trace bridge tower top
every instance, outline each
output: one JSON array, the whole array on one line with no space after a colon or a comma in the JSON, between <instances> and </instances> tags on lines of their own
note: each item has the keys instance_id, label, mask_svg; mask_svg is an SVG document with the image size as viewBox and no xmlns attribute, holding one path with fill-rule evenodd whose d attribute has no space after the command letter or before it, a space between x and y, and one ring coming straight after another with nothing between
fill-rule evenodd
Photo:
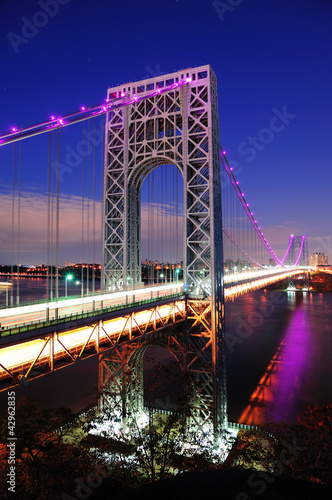
<instances>
[{"instance_id":1,"label":"bridge tower top","mask_svg":"<svg viewBox=\"0 0 332 500\"><path fill-rule=\"evenodd\" d=\"M289 244L290 248L289 253L289 265L298 265L309 266L308 242L307 235L291 235L289 239Z\"/></svg>"}]
</instances>

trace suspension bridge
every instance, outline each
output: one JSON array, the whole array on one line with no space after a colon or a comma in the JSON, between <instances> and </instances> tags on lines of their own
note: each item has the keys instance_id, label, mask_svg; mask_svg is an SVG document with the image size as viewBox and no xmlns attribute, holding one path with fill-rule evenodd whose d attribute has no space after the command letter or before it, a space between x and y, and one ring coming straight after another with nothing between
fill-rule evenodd
<instances>
[{"instance_id":1,"label":"suspension bridge","mask_svg":"<svg viewBox=\"0 0 332 500\"><path fill-rule=\"evenodd\" d=\"M14 127L0 138L2 163L11 174L11 184L4 185L2 197L5 201L10 218L8 244L3 246L3 258L10 262L10 282L1 283L8 299L1 309L0 368L1 391L22 384L91 356L99 356L99 386L107 385L126 402L126 408L138 415L144 414L143 375L143 356L149 346L158 345L168 350L174 357L184 373L189 373L194 381L190 398L191 426L200 429L208 426L217 438L227 426L227 406L224 339L225 327L224 302L287 278L294 290L298 279L302 279L302 289L308 289L308 249L306 235L290 236L287 250L282 258L278 258L263 232L220 143L216 76L208 65L108 88L106 101L98 106L86 107L66 116L52 116L44 122L24 128ZM38 241L27 250L24 238L25 231L35 232L36 219L26 217L31 211L31 165L36 165L44 193L39 193L40 223L46 236L43 249L47 284L44 300L30 304L21 301L19 286L20 263L41 251ZM83 285L79 297L61 296L60 267L74 244L79 248L82 262L96 262L96 255L100 250L102 257L101 289L96 289L95 266L87 267L87 281L94 283L85 294ZM80 241L72 241L66 209L73 202L79 219ZM125 375L130 366L136 382L135 394ZM148 270L146 282L142 280L142 255L146 258ZM180 282L175 269L184 274Z\"/></svg>"}]
</instances>

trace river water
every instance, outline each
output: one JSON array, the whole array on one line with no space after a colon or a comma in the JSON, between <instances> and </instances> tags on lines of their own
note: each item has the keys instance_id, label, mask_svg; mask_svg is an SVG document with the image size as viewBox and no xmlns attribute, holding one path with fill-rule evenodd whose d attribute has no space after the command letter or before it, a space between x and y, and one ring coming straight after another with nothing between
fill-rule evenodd
<instances>
[{"instance_id":1,"label":"river water","mask_svg":"<svg viewBox=\"0 0 332 500\"><path fill-rule=\"evenodd\" d=\"M331 402L332 372L332 294L322 293L267 291L260 290L244 296L226 304L226 353L227 383L229 420L258 425L268 420L278 421L283 419L290 423L310 404L324 405ZM39 400L45 406L68 406L78 411L95 402L98 379L98 361L96 357L86 360L81 360L77 365L68 367L31 382L27 386L16 388L17 398L23 396ZM21 279L20 284L20 296L28 300L39 299L45 290L45 279ZM6 393L0 393L0 403L2 408L6 408ZM74 286L68 293L76 292ZM4 300L3 292L0 301Z\"/></svg>"}]
</instances>

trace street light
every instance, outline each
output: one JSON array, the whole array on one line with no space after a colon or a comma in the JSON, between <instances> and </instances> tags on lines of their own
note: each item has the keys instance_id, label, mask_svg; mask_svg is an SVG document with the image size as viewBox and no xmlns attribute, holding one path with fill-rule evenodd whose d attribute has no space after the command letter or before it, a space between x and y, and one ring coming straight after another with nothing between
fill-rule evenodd
<instances>
[{"instance_id":1,"label":"street light","mask_svg":"<svg viewBox=\"0 0 332 500\"><path fill-rule=\"evenodd\" d=\"M162 280L165 276L165 283L166 285L166 275L165 275L162 273L161 272L160 277Z\"/></svg>"},{"instance_id":2,"label":"street light","mask_svg":"<svg viewBox=\"0 0 332 500\"><path fill-rule=\"evenodd\" d=\"M70 274L68 274L65 278L65 296L67 299L67 281L69 281L73 279L73 276Z\"/></svg>"}]
</instances>

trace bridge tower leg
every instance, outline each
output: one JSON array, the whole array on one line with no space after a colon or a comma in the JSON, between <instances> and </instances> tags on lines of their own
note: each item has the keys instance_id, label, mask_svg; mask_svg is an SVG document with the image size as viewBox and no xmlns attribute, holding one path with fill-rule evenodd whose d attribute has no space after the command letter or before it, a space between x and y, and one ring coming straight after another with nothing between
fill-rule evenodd
<instances>
[{"instance_id":1,"label":"bridge tower leg","mask_svg":"<svg viewBox=\"0 0 332 500\"><path fill-rule=\"evenodd\" d=\"M174 164L183 175L184 200L184 285L187 296L187 327L185 335L187 350L187 369L196 379L199 389L193 397L192 404L197 410L196 427L203 428L208 423L212 426L216 437L226 425L226 393L225 370L223 269L220 160L219 153L219 126L216 77L210 66L206 65L119 86L108 90L108 99L116 99L137 97L138 101L130 106L112 111L106 119L106 140L104 198L104 243L103 282L106 289L115 289L137 284L141 282L140 215L140 192L143 181L152 170L163 164ZM171 90L165 93L157 92L171 86Z\"/></svg>"},{"instance_id":2,"label":"bridge tower leg","mask_svg":"<svg viewBox=\"0 0 332 500\"><path fill-rule=\"evenodd\" d=\"M305 268L303 272L302 285L302 290L309 290L309 282L310 278L309 267L308 241L306 235L298 236L293 236L293 234L290 238L291 244L289 255L289 264L293 266L296 261L298 266L302 266ZM288 280L288 289L296 289L296 284L297 276L291 275Z\"/></svg>"}]
</instances>

